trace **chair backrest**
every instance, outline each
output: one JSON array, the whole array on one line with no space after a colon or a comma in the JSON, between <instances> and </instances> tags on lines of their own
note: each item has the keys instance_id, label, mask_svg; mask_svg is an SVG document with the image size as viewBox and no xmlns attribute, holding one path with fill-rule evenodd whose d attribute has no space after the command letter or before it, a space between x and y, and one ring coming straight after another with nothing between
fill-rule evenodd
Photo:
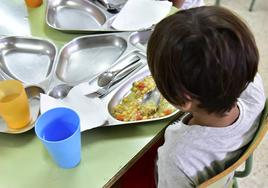
<instances>
[{"instance_id":1,"label":"chair backrest","mask_svg":"<svg viewBox=\"0 0 268 188\"><path fill-rule=\"evenodd\" d=\"M233 164L229 167L227 169L199 185L198 188L218 187L223 187L224 184L228 178L230 174L234 172L237 168L243 164L249 157L260 143L261 141L264 137L268 129L268 99L266 99L266 101L264 109L263 109L259 124L259 128L258 129L255 136L251 142L248 147L239 159ZM221 186L219 185L220 183L221 185Z\"/></svg>"}]
</instances>

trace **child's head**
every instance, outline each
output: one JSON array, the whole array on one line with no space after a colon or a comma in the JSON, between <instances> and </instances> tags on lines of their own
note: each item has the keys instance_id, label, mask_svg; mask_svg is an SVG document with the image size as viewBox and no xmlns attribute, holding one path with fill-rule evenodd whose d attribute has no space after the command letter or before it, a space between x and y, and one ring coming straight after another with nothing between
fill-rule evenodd
<instances>
[{"instance_id":1,"label":"child's head","mask_svg":"<svg viewBox=\"0 0 268 188\"><path fill-rule=\"evenodd\" d=\"M221 114L230 110L234 105L241 93L254 78L257 71L259 57L258 52L253 35L248 28L240 19L227 9L219 7L212 6L208 7L202 7L185 10L179 12L166 18L156 25L148 44L147 54L149 67L153 77L159 90L166 99L174 105L181 106L193 99L199 101L199 107L210 113L216 113Z\"/></svg>"}]
</instances>

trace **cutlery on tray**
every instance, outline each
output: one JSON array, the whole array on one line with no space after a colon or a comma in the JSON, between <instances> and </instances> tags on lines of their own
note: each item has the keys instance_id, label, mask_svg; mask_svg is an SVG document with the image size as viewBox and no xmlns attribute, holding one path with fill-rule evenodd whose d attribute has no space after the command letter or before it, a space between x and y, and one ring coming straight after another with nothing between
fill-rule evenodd
<instances>
[{"instance_id":1,"label":"cutlery on tray","mask_svg":"<svg viewBox=\"0 0 268 188\"><path fill-rule=\"evenodd\" d=\"M105 96L112 91L115 87L112 86L114 86L119 82L121 81L136 70L141 67L143 63L141 62L134 64L128 67L128 69L126 69L120 73L115 76L110 82L110 83L103 87L102 87L95 91L84 96L91 97L100 97L100 98Z\"/></svg>"},{"instance_id":2,"label":"cutlery on tray","mask_svg":"<svg viewBox=\"0 0 268 188\"><path fill-rule=\"evenodd\" d=\"M109 84L114 78L116 76L137 62L141 59L139 56L134 56L130 61L130 63L126 66L118 70L112 71L109 70L104 72L98 76L98 82L97 80L98 86L103 87Z\"/></svg>"},{"instance_id":3,"label":"cutlery on tray","mask_svg":"<svg viewBox=\"0 0 268 188\"><path fill-rule=\"evenodd\" d=\"M98 88L94 91L87 94L84 96L91 97L103 97L107 95L113 89L114 89L113 85L114 86L132 73L142 67L143 63L142 62L138 62L141 58L137 56L133 57L135 58L132 58L130 63L124 67L118 70L114 71L106 71L99 76L98 79L98 84L99 88ZM67 84L61 84L56 86L47 94L50 96L57 99L62 99L68 96L69 93L74 87ZM107 77L104 76L108 73L108 72L112 74L110 75L109 73ZM93 89L88 89L91 90Z\"/></svg>"}]
</instances>

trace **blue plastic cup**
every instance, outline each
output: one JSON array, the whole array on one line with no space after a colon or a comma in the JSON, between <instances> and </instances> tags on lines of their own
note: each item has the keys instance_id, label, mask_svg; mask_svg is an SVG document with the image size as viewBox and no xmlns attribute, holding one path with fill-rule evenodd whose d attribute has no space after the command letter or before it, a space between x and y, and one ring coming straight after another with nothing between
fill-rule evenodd
<instances>
[{"instance_id":1,"label":"blue plastic cup","mask_svg":"<svg viewBox=\"0 0 268 188\"><path fill-rule=\"evenodd\" d=\"M78 165L81 159L81 140L80 125L80 121L79 117L76 112L68 108L55 108L50 110L49 110L40 116L37 120L35 124L35 132L38 137L42 142L48 151L50 155L58 165L63 168L72 168Z\"/></svg>"}]
</instances>

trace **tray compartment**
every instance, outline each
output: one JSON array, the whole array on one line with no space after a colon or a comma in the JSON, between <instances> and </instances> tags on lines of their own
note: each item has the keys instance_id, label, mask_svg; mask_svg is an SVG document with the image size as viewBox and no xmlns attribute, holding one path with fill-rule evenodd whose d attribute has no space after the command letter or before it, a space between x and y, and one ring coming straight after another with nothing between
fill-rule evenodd
<instances>
[{"instance_id":1,"label":"tray compartment","mask_svg":"<svg viewBox=\"0 0 268 188\"><path fill-rule=\"evenodd\" d=\"M49 0L47 9L46 20L47 24L55 29L66 31L71 31L96 30L100 29L107 21L107 17L101 9L92 2L88 0Z\"/></svg>"},{"instance_id":2,"label":"tray compartment","mask_svg":"<svg viewBox=\"0 0 268 188\"><path fill-rule=\"evenodd\" d=\"M148 69L148 67L145 67L142 72L140 72L132 77L117 90L116 92L110 99L107 106L108 112L111 120L109 121L111 122L110 125L129 124L135 123L146 122L154 121L168 118L174 115L180 111L178 110L175 111L169 115L162 117L150 119L142 120L130 121L126 122L124 121L120 121L114 118L112 114L112 108L121 102L122 98L128 94L129 94L130 90L132 86L133 82L143 79L145 77L150 75L150 73Z\"/></svg>"},{"instance_id":3,"label":"tray compartment","mask_svg":"<svg viewBox=\"0 0 268 188\"><path fill-rule=\"evenodd\" d=\"M116 61L123 54L127 47L127 43L125 39L121 37L113 35L107 35L103 36L89 36L77 38L64 46L59 55L58 62L56 69L56 75L58 79L65 83L73 84L77 84L90 79L112 66Z\"/></svg>"},{"instance_id":4,"label":"tray compartment","mask_svg":"<svg viewBox=\"0 0 268 188\"><path fill-rule=\"evenodd\" d=\"M57 52L55 45L45 40L35 38L15 37L6 37L0 39L0 68L4 77L8 79L16 79L28 84L38 84L49 78L52 73L53 66Z\"/></svg>"}]
</instances>

